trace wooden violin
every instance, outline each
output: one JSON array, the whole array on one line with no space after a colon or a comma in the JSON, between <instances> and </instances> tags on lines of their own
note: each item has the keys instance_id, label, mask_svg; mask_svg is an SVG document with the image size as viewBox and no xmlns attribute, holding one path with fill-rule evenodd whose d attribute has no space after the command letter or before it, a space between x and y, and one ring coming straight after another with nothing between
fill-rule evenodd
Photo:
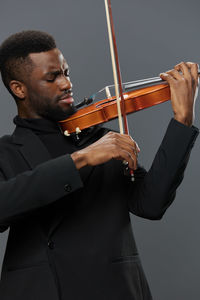
<instances>
[{"instance_id":1,"label":"wooden violin","mask_svg":"<svg viewBox=\"0 0 200 300\"><path fill-rule=\"evenodd\" d=\"M95 125L103 123L118 117L116 98L115 96L102 100L98 101L95 103L80 109L68 119L60 121L59 123L65 135L69 135L75 132L78 134L82 130ZM170 89L168 83L164 83L150 86L134 90L123 93L124 99L125 110L126 114L130 114L149 107L159 104L168 100L170 100ZM141 82L143 83L135 83L135 86L144 84L146 81ZM131 84L126 86L130 89Z\"/></svg>"},{"instance_id":2,"label":"wooden violin","mask_svg":"<svg viewBox=\"0 0 200 300\"><path fill-rule=\"evenodd\" d=\"M126 115L161 103L171 99L170 90L168 83L164 81L159 77L152 78L143 80L139 80L134 82L130 82L126 84L122 84L120 68L114 28L111 6L111 0L104 0L107 22L111 57L115 90L115 96L112 97L108 91L106 98L88 106L80 109L77 112L67 119L59 122L62 129L65 135L69 135L74 132L78 134L82 130L92 126L106 122L113 119L118 118L119 122L119 127L120 133L129 134L128 124L127 122ZM132 88L140 87L145 84L152 84L150 86L126 92L122 92ZM122 121L122 115L123 117L123 124ZM156 83L156 85L152 85Z\"/></svg>"},{"instance_id":3,"label":"wooden violin","mask_svg":"<svg viewBox=\"0 0 200 300\"><path fill-rule=\"evenodd\" d=\"M92 126L106 122L113 119L118 118L119 124L119 130L121 134L129 134L128 124L126 115L161 103L171 99L170 88L167 82L158 77L147 80L139 80L125 85L125 90L138 87L144 84L162 82L155 85L124 92L122 81L117 48L111 6L111 0L104 0L105 6L109 40L112 65L115 90L115 96L112 97L107 89L108 92L106 98L88 106L78 110L77 112L67 119L59 122L62 130L67 137L72 133L76 133L78 135L82 130ZM131 181L134 181L134 173L132 169L128 169L131 177Z\"/></svg>"}]
</instances>

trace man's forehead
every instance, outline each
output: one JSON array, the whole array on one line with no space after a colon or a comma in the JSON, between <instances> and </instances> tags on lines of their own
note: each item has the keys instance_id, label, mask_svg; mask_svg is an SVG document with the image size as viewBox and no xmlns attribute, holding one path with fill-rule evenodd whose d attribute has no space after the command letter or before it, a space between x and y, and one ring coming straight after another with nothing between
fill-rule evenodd
<instances>
[{"instance_id":1,"label":"man's forehead","mask_svg":"<svg viewBox=\"0 0 200 300\"><path fill-rule=\"evenodd\" d=\"M29 56L34 64L35 66L35 67L43 69L48 69L48 71L53 69L68 68L68 65L63 55L60 51L60 50L56 48L48 51L37 53L30 53Z\"/></svg>"}]
</instances>

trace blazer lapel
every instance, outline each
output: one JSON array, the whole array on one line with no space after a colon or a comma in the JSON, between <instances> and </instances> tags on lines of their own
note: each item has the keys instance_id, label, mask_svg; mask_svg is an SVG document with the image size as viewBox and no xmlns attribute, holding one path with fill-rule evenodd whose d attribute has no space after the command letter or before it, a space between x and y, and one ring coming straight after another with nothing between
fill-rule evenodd
<instances>
[{"instance_id":1,"label":"blazer lapel","mask_svg":"<svg viewBox=\"0 0 200 300\"><path fill-rule=\"evenodd\" d=\"M42 163L51 159L51 157L48 151L44 145L38 137L31 130L24 128L20 127L16 127L16 128L13 134L13 142L16 144L21 145L20 149L19 147L19 150L26 162L30 169L34 168L38 165ZM58 212L59 213L55 214L51 224L51 226L49 230L48 235L52 234L57 226L59 225L62 220L64 216Z\"/></svg>"},{"instance_id":2,"label":"blazer lapel","mask_svg":"<svg viewBox=\"0 0 200 300\"><path fill-rule=\"evenodd\" d=\"M35 168L39 164L51 159L50 154L41 141L31 130L25 128L19 127L17 127L14 132L13 135L13 142L22 146L19 149L26 162L31 169Z\"/></svg>"}]
</instances>

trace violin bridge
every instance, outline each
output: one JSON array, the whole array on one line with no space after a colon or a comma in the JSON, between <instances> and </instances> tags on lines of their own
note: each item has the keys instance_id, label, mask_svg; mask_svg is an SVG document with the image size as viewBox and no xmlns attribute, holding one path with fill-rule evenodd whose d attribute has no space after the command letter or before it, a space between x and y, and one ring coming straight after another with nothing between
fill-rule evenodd
<instances>
[{"instance_id":1,"label":"violin bridge","mask_svg":"<svg viewBox=\"0 0 200 300\"><path fill-rule=\"evenodd\" d=\"M107 98L111 98L111 95L110 90L108 86L106 86L105 89L106 96Z\"/></svg>"}]
</instances>

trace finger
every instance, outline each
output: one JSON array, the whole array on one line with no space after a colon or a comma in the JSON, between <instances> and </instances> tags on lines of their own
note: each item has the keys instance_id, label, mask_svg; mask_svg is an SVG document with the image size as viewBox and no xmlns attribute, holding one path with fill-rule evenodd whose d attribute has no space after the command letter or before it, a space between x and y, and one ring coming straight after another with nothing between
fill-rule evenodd
<instances>
[{"instance_id":1,"label":"finger","mask_svg":"<svg viewBox=\"0 0 200 300\"><path fill-rule=\"evenodd\" d=\"M119 147L121 142L122 143L123 143L133 148L138 152L140 151L140 149L136 142L132 139L132 137L126 134L114 133L113 131L111 135L110 135L113 140L113 141L110 142L113 143L117 143Z\"/></svg>"},{"instance_id":2,"label":"finger","mask_svg":"<svg viewBox=\"0 0 200 300\"><path fill-rule=\"evenodd\" d=\"M128 167L133 170L136 170L137 168L137 156L133 154L133 155L129 152L124 150L120 150L119 154L120 155L116 158L122 160L124 163L124 161L128 163Z\"/></svg>"},{"instance_id":3,"label":"finger","mask_svg":"<svg viewBox=\"0 0 200 300\"><path fill-rule=\"evenodd\" d=\"M112 144L113 146L111 153L112 151L112 158L115 159L124 161L124 160L128 162L129 168L134 170L137 169L137 159L138 153L140 150L139 148L135 142L129 135L121 134L114 132L109 132L106 138L106 134L104 137L109 145Z\"/></svg>"},{"instance_id":4,"label":"finger","mask_svg":"<svg viewBox=\"0 0 200 300\"><path fill-rule=\"evenodd\" d=\"M134 161L134 166L133 170L136 170L137 169L138 161L138 154L135 150L135 153L133 157Z\"/></svg>"},{"instance_id":5,"label":"finger","mask_svg":"<svg viewBox=\"0 0 200 300\"><path fill-rule=\"evenodd\" d=\"M128 146L129 144L132 148L133 146L133 148L138 154L140 151L140 149L136 141L129 135L123 135L123 138L124 136L126 140L123 140L128 143Z\"/></svg>"},{"instance_id":6,"label":"finger","mask_svg":"<svg viewBox=\"0 0 200 300\"><path fill-rule=\"evenodd\" d=\"M117 154L120 150L124 150L128 152L133 156L137 156L140 150L136 143L133 141L131 137L127 135L123 135L118 133L111 133L107 136L108 137L104 136L104 140L102 141L104 146L107 144L109 147L112 146L112 148L115 153L114 155L117 156Z\"/></svg>"},{"instance_id":7,"label":"finger","mask_svg":"<svg viewBox=\"0 0 200 300\"><path fill-rule=\"evenodd\" d=\"M173 68L177 70L177 71L181 71L183 75L183 77L189 80L191 80L191 76L190 69L185 62L182 62L178 64Z\"/></svg>"},{"instance_id":8,"label":"finger","mask_svg":"<svg viewBox=\"0 0 200 300\"><path fill-rule=\"evenodd\" d=\"M180 74L181 73L174 69L168 71L164 73L166 73L170 75L175 79L178 80L182 79L182 75Z\"/></svg>"},{"instance_id":9,"label":"finger","mask_svg":"<svg viewBox=\"0 0 200 300\"><path fill-rule=\"evenodd\" d=\"M191 62L186 62L186 64L190 70L192 76L195 82L196 87L197 86L199 82L199 73L198 75L199 69L199 65L195 63Z\"/></svg>"},{"instance_id":10,"label":"finger","mask_svg":"<svg viewBox=\"0 0 200 300\"><path fill-rule=\"evenodd\" d=\"M115 144L116 149L115 147L116 153L118 150L120 154L120 151L125 151L131 155L131 157L134 157L132 158L136 157L137 159L138 155L139 152L137 147L136 146L135 144L135 146L131 146L123 141L117 141L117 144Z\"/></svg>"},{"instance_id":11,"label":"finger","mask_svg":"<svg viewBox=\"0 0 200 300\"><path fill-rule=\"evenodd\" d=\"M137 151L139 153L141 151L140 148L135 140L130 136L129 136L134 143Z\"/></svg>"},{"instance_id":12,"label":"finger","mask_svg":"<svg viewBox=\"0 0 200 300\"><path fill-rule=\"evenodd\" d=\"M167 81L170 86L174 84L176 81L173 77L174 76L172 76L166 72L162 73L160 73L161 80L162 79L166 81Z\"/></svg>"},{"instance_id":13,"label":"finger","mask_svg":"<svg viewBox=\"0 0 200 300\"><path fill-rule=\"evenodd\" d=\"M141 151L137 143L135 142L137 152L139 153Z\"/></svg>"}]
</instances>

